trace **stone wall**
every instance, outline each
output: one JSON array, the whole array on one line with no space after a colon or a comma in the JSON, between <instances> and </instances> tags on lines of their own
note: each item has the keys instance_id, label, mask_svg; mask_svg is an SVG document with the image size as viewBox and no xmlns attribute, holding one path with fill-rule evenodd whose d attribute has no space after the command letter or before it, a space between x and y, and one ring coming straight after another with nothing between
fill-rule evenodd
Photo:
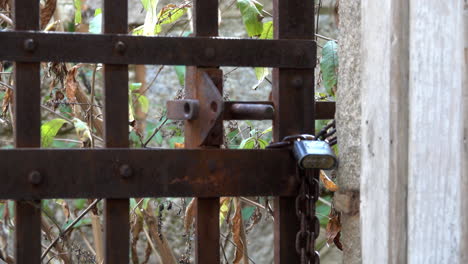
<instances>
[{"instance_id":1,"label":"stone wall","mask_svg":"<svg viewBox=\"0 0 468 264\"><path fill-rule=\"evenodd\" d=\"M361 132L360 128L361 122L361 65L360 61L361 51L361 7L360 0L344 0L340 1L339 16L340 20L339 27L339 77L337 93L337 110L336 118L340 165L337 172L340 189L339 193L335 194L335 204L337 209L341 211L342 233L341 237L344 247L343 263L350 264L356 264L361 263L360 218L359 211L359 198L361 158L361 143L360 145Z\"/></svg>"}]
</instances>

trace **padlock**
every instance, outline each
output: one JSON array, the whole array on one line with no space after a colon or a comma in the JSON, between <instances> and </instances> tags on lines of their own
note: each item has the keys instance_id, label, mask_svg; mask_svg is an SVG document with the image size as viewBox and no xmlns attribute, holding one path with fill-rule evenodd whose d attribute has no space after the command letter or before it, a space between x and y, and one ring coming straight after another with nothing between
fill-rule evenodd
<instances>
[{"instance_id":1,"label":"padlock","mask_svg":"<svg viewBox=\"0 0 468 264\"><path fill-rule=\"evenodd\" d=\"M338 164L338 160L333 151L327 142L323 141L311 140L295 140L293 147L293 153L295 157L298 162L298 166L303 169L319 169L328 170L336 168Z\"/></svg>"}]
</instances>

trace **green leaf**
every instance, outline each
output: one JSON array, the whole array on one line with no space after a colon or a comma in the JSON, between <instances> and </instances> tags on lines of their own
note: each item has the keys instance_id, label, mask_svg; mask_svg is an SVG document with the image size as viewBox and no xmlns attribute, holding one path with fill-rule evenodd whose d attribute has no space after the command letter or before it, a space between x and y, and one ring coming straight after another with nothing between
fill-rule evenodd
<instances>
[{"instance_id":1,"label":"green leaf","mask_svg":"<svg viewBox=\"0 0 468 264\"><path fill-rule=\"evenodd\" d=\"M235 139L235 136L236 138L239 134L239 131L238 130L234 130L230 132L227 135L228 142L229 141L231 141Z\"/></svg>"},{"instance_id":2,"label":"green leaf","mask_svg":"<svg viewBox=\"0 0 468 264\"><path fill-rule=\"evenodd\" d=\"M81 144L74 142L70 142L60 141L54 140L50 146L50 148L56 148L63 149L72 148L76 148L81 146Z\"/></svg>"},{"instance_id":3,"label":"green leaf","mask_svg":"<svg viewBox=\"0 0 468 264\"><path fill-rule=\"evenodd\" d=\"M141 0L141 2L145 10L147 11L149 7L150 3L152 0Z\"/></svg>"},{"instance_id":4,"label":"green leaf","mask_svg":"<svg viewBox=\"0 0 468 264\"><path fill-rule=\"evenodd\" d=\"M328 124L330 120L315 120L315 134L317 134Z\"/></svg>"},{"instance_id":5,"label":"green leaf","mask_svg":"<svg viewBox=\"0 0 468 264\"><path fill-rule=\"evenodd\" d=\"M325 89L326 88L329 95L334 96L334 91L336 88L337 82L338 60L338 44L334 41L329 41L322 47L322 56L320 64L320 68L322 73Z\"/></svg>"},{"instance_id":6,"label":"green leaf","mask_svg":"<svg viewBox=\"0 0 468 264\"><path fill-rule=\"evenodd\" d=\"M174 66L179 82L181 86L184 86L185 82L186 66L184 65L176 65L178 66Z\"/></svg>"},{"instance_id":7,"label":"green leaf","mask_svg":"<svg viewBox=\"0 0 468 264\"><path fill-rule=\"evenodd\" d=\"M72 120L77 134L78 134L79 138L82 142L91 141L92 141L91 131L86 123L77 118L73 118Z\"/></svg>"},{"instance_id":8,"label":"green leaf","mask_svg":"<svg viewBox=\"0 0 468 264\"><path fill-rule=\"evenodd\" d=\"M84 209L87 203L87 199L78 199L74 200L74 205L76 209L80 210Z\"/></svg>"},{"instance_id":9,"label":"green leaf","mask_svg":"<svg viewBox=\"0 0 468 264\"><path fill-rule=\"evenodd\" d=\"M89 26L89 32L92 33L96 34L100 34L102 30L102 12L101 8L99 8L95 10L95 14L94 16L91 20Z\"/></svg>"},{"instance_id":10,"label":"green leaf","mask_svg":"<svg viewBox=\"0 0 468 264\"><path fill-rule=\"evenodd\" d=\"M272 132L272 126L271 126L260 133L262 134L260 135L264 135Z\"/></svg>"},{"instance_id":11,"label":"green leaf","mask_svg":"<svg viewBox=\"0 0 468 264\"><path fill-rule=\"evenodd\" d=\"M255 70L255 74L257 78L258 82L251 88L254 90L256 90L258 87L265 79L268 76L269 72L269 68L261 67L255 67L254 70Z\"/></svg>"},{"instance_id":12,"label":"green leaf","mask_svg":"<svg viewBox=\"0 0 468 264\"><path fill-rule=\"evenodd\" d=\"M184 143L184 137L180 136L175 136L169 139L169 143L171 147L171 148L175 148L175 145L173 144L178 143Z\"/></svg>"},{"instance_id":13,"label":"green leaf","mask_svg":"<svg viewBox=\"0 0 468 264\"><path fill-rule=\"evenodd\" d=\"M263 18L261 12L263 9L263 5L254 0L237 0L237 6L241 13L244 25L245 25L249 37L262 35L263 29L263 23L261 22Z\"/></svg>"},{"instance_id":14,"label":"green leaf","mask_svg":"<svg viewBox=\"0 0 468 264\"><path fill-rule=\"evenodd\" d=\"M162 29L161 25L168 24L172 23L176 21L180 18L186 13L188 9L188 5L184 5L178 6L173 4L169 4L164 7L161 10L158 14L157 19L157 21L154 34L156 35L160 33Z\"/></svg>"},{"instance_id":15,"label":"green leaf","mask_svg":"<svg viewBox=\"0 0 468 264\"><path fill-rule=\"evenodd\" d=\"M41 129L41 146L45 148L50 147L52 143L54 138L59 130L67 121L63 119L57 118L59 119L54 119L42 124Z\"/></svg>"},{"instance_id":16,"label":"green leaf","mask_svg":"<svg viewBox=\"0 0 468 264\"><path fill-rule=\"evenodd\" d=\"M129 141L131 142L131 146L137 148L141 147L141 143L140 138L136 132L137 131L133 130L129 133Z\"/></svg>"},{"instance_id":17,"label":"green leaf","mask_svg":"<svg viewBox=\"0 0 468 264\"><path fill-rule=\"evenodd\" d=\"M142 84L143 83L131 83L129 87L131 91L135 91L141 88Z\"/></svg>"},{"instance_id":18,"label":"green leaf","mask_svg":"<svg viewBox=\"0 0 468 264\"><path fill-rule=\"evenodd\" d=\"M261 139L257 139L257 143L258 143L260 149L264 149L270 144L265 140Z\"/></svg>"},{"instance_id":19,"label":"green leaf","mask_svg":"<svg viewBox=\"0 0 468 264\"><path fill-rule=\"evenodd\" d=\"M89 218L84 218L80 220L73 226L73 229L78 228L84 226L91 225L91 219ZM70 219L63 225L62 230L64 230L70 226L74 220Z\"/></svg>"},{"instance_id":20,"label":"green leaf","mask_svg":"<svg viewBox=\"0 0 468 264\"><path fill-rule=\"evenodd\" d=\"M260 39L273 39L273 34L274 30L273 25L273 21L270 21L263 23L263 30L259 38Z\"/></svg>"},{"instance_id":21,"label":"green leaf","mask_svg":"<svg viewBox=\"0 0 468 264\"><path fill-rule=\"evenodd\" d=\"M75 13L75 17L74 20L75 24L80 24L82 21L81 4L81 0L74 0Z\"/></svg>"},{"instance_id":22,"label":"green leaf","mask_svg":"<svg viewBox=\"0 0 468 264\"><path fill-rule=\"evenodd\" d=\"M255 210L255 207L253 206L245 206L242 210L241 212L243 221L248 221L253 214Z\"/></svg>"},{"instance_id":23,"label":"green leaf","mask_svg":"<svg viewBox=\"0 0 468 264\"><path fill-rule=\"evenodd\" d=\"M141 35L150 36L154 35L155 27L157 23L157 12L156 7L157 9L158 0L148 0L148 4L147 2L146 7L147 12L145 18Z\"/></svg>"},{"instance_id":24,"label":"green leaf","mask_svg":"<svg viewBox=\"0 0 468 264\"><path fill-rule=\"evenodd\" d=\"M255 146L255 138L251 137L244 139L239 146L239 149L253 149Z\"/></svg>"},{"instance_id":25,"label":"green leaf","mask_svg":"<svg viewBox=\"0 0 468 264\"><path fill-rule=\"evenodd\" d=\"M326 227L327 224L329 219L328 220L328 215L330 212L330 206L320 201L317 201L316 204L316 215L320 222L320 224L322 227ZM321 198L323 198L328 201L331 202L331 196L325 196Z\"/></svg>"},{"instance_id":26,"label":"green leaf","mask_svg":"<svg viewBox=\"0 0 468 264\"><path fill-rule=\"evenodd\" d=\"M133 29L132 32L133 35L143 35L144 25L140 25L142 26L139 26Z\"/></svg>"},{"instance_id":27,"label":"green leaf","mask_svg":"<svg viewBox=\"0 0 468 264\"><path fill-rule=\"evenodd\" d=\"M158 131L155 136L155 140L157 144L161 145L163 141L163 139L161 131Z\"/></svg>"},{"instance_id":28,"label":"green leaf","mask_svg":"<svg viewBox=\"0 0 468 264\"><path fill-rule=\"evenodd\" d=\"M136 97L138 98L138 102L142 112L146 113L144 114L148 113L149 109L149 102L148 98L144 95L138 94L140 93L135 93Z\"/></svg>"}]
</instances>

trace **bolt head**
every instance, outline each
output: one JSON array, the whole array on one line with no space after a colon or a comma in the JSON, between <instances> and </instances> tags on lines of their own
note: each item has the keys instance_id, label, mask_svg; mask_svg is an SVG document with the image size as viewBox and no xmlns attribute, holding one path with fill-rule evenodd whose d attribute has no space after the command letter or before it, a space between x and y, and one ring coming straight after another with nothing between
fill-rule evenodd
<instances>
[{"instance_id":1,"label":"bolt head","mask_svg":"<svg viewBox=\"0 0 468 264\"><path fill-rule=\"evenodd\" d=\"M303 85L303 77L301 76L294 76L291 81L292 86L296 88L301 88Z\"/></svg>"},{"instance_id":2,"label":"bolt head","mask_svg":"<svg viewBox=\"0 0 468 264\"><path fill-rule=\"evenodd\" d=\"M132 176L133 172L132 168L127 164L124 164L120 166L119 171L121 177L124 178L128 178Z\"/></svg>"},{"instance_id":3,"label":"bolt head","mask_svg":"<svg viewBox=\"0 0 468 264\"><path fill-rule=\"evenodd\" d=\"M124 54L126 50L126 48L127 48L125 43L121 41L118 41L115 45L115 50L120 54Z\"/></svg>"},{"instance_id":4,"label":"bolt head","mask_svg":"<svg viewBox=\"0 0 468 264\"><path fill-rule=\"evenodd\" d=\"M24 50L29 52L33 52L35 50L36 46L36 44L34 40L32 39L26 39L24 42Z\"/></svg>"},{"instance_id":5,"label":"bolt head","mask_svg":"<svg viewBox=\"0 0 468 264\"><path fill-rule=\"evenodd\" d=\"M42 181L42 175L37 171L31 171L28 176L28 180L31 184L35 185L39 185Z\"/></svg>"}]
</instances>

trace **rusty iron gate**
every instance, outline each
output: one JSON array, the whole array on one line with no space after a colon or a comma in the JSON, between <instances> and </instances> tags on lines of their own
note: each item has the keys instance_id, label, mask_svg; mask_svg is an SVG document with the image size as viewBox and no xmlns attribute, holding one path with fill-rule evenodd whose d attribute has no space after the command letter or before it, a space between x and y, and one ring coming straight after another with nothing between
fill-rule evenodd
<instances>
[{"instance_id":1,"label":"rusty iron gate","mask_svg":"<svg viewBox=\"0 0 468 264\"><path fill-rule=\"evenodd\" d=\"M127 36L127 0L105 0L103 11L103 35L39 32L39 0L16 0L14 8L16 31L0 32L0 60L16 61L15 90L15 149L0 150L0 199L14 199L16 206L15 258L18 264L40 263L41 253L40 216L39 199L58 198L105 198L105 264L129 263L129 197L197 197L195 262L202 264L219 263L219 196L275 196L275 236L274 245L275 263L300 263L299 257L295 249L296 234L300 227L295 210L295 198L299 187L296 162L288 149L252 150L219 149L223 139L223 120L242 119L246 120L265 119L273 120L273 140L278 141L288 135L303 133L313 134L315 119L333 119L334 103L314 102L314 69L316 62L316 44L314 40L314 0L274 0L275 40L237 39L218 38L218 0L193 0L194 38ZM72 150L40 149L40 61L104 63L105 101L104 105L105 149L76 149ZM168 102L169 112L175 118L185 119L185 135L186 149L169 150L141 149L128 149L128 64L150 64L187 65L186 99L179 102ZM258 66L274 68L272 102L224 102L222 96L222 72L218 66Z\"/></svg>"}]
</instances>

